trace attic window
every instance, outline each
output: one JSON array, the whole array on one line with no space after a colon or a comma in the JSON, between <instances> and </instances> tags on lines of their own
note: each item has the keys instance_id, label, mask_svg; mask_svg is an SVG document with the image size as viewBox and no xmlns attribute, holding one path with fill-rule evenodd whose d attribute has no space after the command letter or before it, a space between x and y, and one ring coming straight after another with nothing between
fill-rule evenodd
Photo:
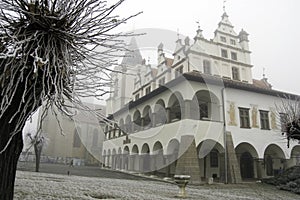
<instances>
[{"instance_id":1,"label":"attic window","mask_svg":"<svg viewBox=\"0 0 300 200\"><path fill-rule=\"evenodd\" d=\"M240 80L239 69L236 67L232 67L232 79L235 80Z\"/></svg>"},{"instance_id":2,"label":"attic window","mask_svg":"<svg viewBox=\"0 0 300 200\"><path fill-rule=\"evenodd\" d=\"M150 86L148 87L147 87L145 91L146 95L150 93L151 91L151 86Z\"/></svg>"}]
</instances>

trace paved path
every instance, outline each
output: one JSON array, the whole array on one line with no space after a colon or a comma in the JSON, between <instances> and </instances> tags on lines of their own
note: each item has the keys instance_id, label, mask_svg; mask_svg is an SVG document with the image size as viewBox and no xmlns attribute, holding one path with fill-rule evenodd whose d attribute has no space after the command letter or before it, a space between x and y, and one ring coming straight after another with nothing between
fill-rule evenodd
<instances>
[{"instance_id":1,"label":"paved path","mask_svg":"<svg viewBox=\"0 0 300 200\"><path fill-rule=\"evenodd\" d=\"M110 178L117 179L138 180L149 180L145 177L144 177L133 175L130 174L108 169L101 169L100 167L96 166L75 166L71 167L68 165L61 164L57 164L41 163L40 166L40 172L58 174L68 174L68 170L71 176L72 175L82 176L89 177L95 177ZM18 165L18 170L25 171L35 171L35 163L31 162L19 162Z\"/></svg>"}]
</instances>

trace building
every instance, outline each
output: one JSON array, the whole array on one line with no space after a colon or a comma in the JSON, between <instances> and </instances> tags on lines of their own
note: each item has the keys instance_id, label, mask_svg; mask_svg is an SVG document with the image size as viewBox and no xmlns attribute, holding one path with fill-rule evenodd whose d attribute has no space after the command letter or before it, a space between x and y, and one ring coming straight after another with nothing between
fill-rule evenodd
<instances>
[{"instance_id":1,"label":"building","mask_svg":"<svg viewBox=\"0 0 300 200\"><path fill-rule=\"evenodd\" d=\"M43 118L41 130L42 134L46 139L46 143L42 151L41 158L41 162L59 163L66 164L74 163L72 165L102 165L102 143L104 139L103 128L105 123L101 121L99 122L98 118L88 111L78 111L76 115L72 118L66 116L57 111L48 110L47 115ZM99 110L104 116L105 110L105 106L98 105L87 103L84 104L93 110ZM39 125L42 117L42 113L40 109L36 123ZM35 133L39 127L35 127L30 131ZM30 155L29 160L35 157Z\"/></svg>"},{"instance_id":2,"label":"building","mask_svg":"<svg viewBox=\"0 0 300 200\"><path fill-rule=\"evenodd\" d=\"M213 178L217 181L237 183L246 179L258 179L275 175L283 169L300 163L300 145L295 141L287 148L286 140L281 134L281 125L276 106L281 104L283 96L295 97L296 95L274 90L265 77L260 80L253 79L249 45L248 33L242 29L237 35L226 13L224 13L212 40L203 38L202 31L199 27L193 41L188 38L177 40L173 58L167 58L164 52L163 43L159 44L157 51L158 55L158 64L154 68L146 64L138 50L135 38L131 42L132 53L122 61L122 71L127 72L131 70L136 73L113 73L115 83L110 97L107 101L107 116L116 123L108 125L105 130L105 140L103 144L103 157L105 165L114 169L133 171L140 173L153 173L160 176L171 177L175 174L186 174L191 175L191 182L196 183Z\"/></svg>"}]
</instances>

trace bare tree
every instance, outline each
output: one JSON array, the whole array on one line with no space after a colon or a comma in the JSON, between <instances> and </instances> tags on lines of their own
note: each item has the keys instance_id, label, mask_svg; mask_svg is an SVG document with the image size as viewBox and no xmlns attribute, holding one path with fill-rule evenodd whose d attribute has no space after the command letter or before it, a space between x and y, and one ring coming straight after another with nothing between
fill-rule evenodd
<instances>
[{"instance_id":1,"label":"bare tree","mask_svg":"<svg viewBox=\"0 0 300 200\"><path fill-rule=\"evenodd\" d=\"M0 123L0 199L12 199L17 162L23 146L22 130L27 119L43 104L45 107L43 117L47 111L55 106L62 112L69 116L73 115L72 108L87 109L81 102L81 97L88 97L93 96L99 98L106 93L106 88L110 83L109 74L113 65L117 64L116 56L127 49L122 38L132 35L115 32L117 27L136 15L123 18L113 14L115 10L125 0L117 0L110 6L105 1L93 0L1 0L0 6Z\"/></svg>"},{"instance_id":2,"label":"bare tree","mask_svg":"<svg viewBox=\"0 0 300 200\"><path fill-rule=\"evenodd\" d=\"M41 132L40 132L35 134L31 133L27 133L26 136L30 140L29 145L29 146L26 151L28 152L32 147L34 148L35 156L35 171L39 173L40 161L42 150L46 143L46 137L41 134Z\"/></svg>"},{"instance_id":3,"label":"bare tree","mask_svg":"<svg viewBox=\"0 0 300 200\"><path fill-rule=\"evenodd\" d=\"M280 105L276 105L279 118L280 118L280 122L282 134L286 137L287 141L287 145L289 148L290 144L290 140L293 140L300 141L300 99L298 96L292 95L294 96L284 96L284 98L282 98L282 102Z\"/></svg>"}]
</instances>

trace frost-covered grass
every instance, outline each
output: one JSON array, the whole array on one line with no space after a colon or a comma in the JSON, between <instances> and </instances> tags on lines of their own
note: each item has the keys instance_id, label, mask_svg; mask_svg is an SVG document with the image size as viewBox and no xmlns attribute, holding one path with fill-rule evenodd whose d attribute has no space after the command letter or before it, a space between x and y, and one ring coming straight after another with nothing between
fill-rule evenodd
<instances>
[{"instance_id":1,"label":"frost-covered grass","mask_svg":"<svg viewBox=\"0 0 300 200\"><path fill-rule=\"evenodd\" d=\"M131 200L135 199L162 200L178 199L176 196L178 192L177 186L169 183L154 181L141 181L120 179L98 178L50 174L30 172L18 171L17 174L15 186L15 199L22 200L45 199L72 199L76 200L83 199L126 199ZM187 187L188 199L203 200L205 199L212 200L216 199L221 200L235 199L248 200L259 199L264 200L268 199L281 200L279 199L290 200L299 199L300 196L292 193L278 190L274 187L259 183L247 183L249 184L233 185L215 184L211 185L193 186Z\"/></svg>"}]
</instances>

